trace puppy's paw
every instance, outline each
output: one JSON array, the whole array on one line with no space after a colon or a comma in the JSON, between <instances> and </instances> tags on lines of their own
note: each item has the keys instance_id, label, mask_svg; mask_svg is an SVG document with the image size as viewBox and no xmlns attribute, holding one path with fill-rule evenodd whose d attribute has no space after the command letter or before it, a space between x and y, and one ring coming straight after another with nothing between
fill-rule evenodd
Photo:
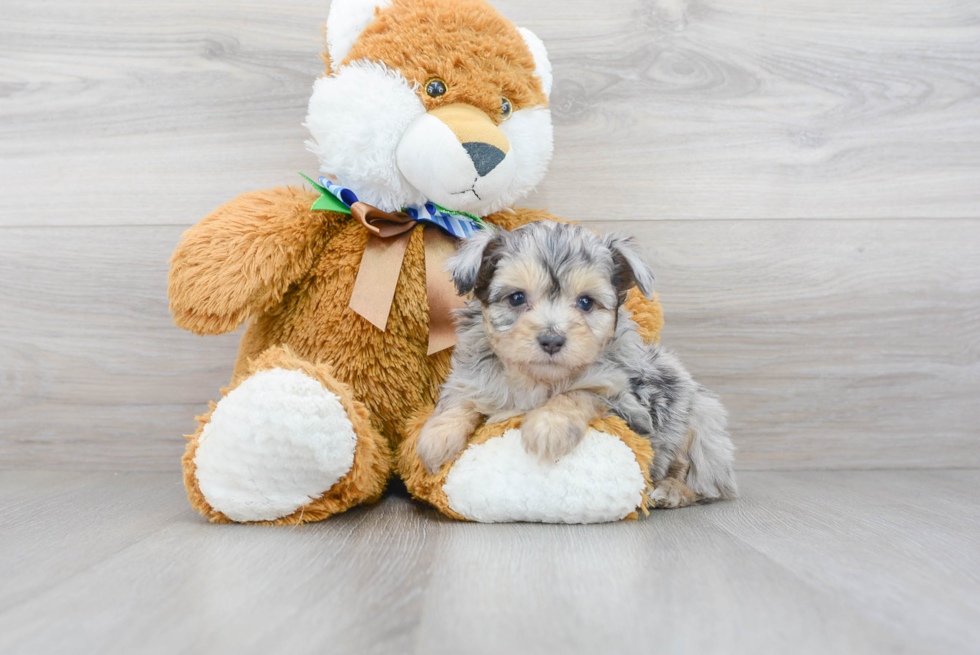
<instances>
[{"instance_id":1,"label":"puppy's paw","mask_svg":"<svg viewBox=\"0 0 980 655\"><path fill-rule=\"evenodd\" d=\"M653 489L648 497L652 502L652 507L660 509L680 508L695 504L699 501L697 494L690 489L684 482L674 478L666 478L654 484Z\"/></svg>"},{"instance_id":2,"label":"puppy's paw","mask_svg":"<svg viewBox=\"0 0 980 655\"><path fill-rule=\"evenodd\" d=\"M417 454L422 461L428 474L432 475L438 472L442 465L462 451L471 435L472 427L469 423L454 420L443 416L431 418L423 427L417 443Z\"/></svg>"},{"instance_id":3,"label":"puppy's paw","mask_svg":"<svg viewBox=\"0 0 980 655\"><path fill-rule=\"evenodd\" d=\"M545 406L527 413L522 421L521 430L522 443L526 451L537 456L543 461L547 460L555 461L572 451L583 438L588 426L579 416L559 413Z\"/></svg>"}]
</instances>

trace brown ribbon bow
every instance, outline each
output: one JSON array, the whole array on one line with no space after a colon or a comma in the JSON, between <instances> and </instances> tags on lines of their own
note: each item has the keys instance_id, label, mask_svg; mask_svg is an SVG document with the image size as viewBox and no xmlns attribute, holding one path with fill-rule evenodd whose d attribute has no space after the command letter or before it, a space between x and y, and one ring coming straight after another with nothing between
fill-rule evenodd
<instances>
[{"instance_id":1,"label":"brown ribbon bow","mask_svg":"<svg viewBox=\"0 0 980 655\"><path fill-rule=\"evenodd\" d=\"M386 212L362 202L355 202L350 207L352 215L370 232L349 303L349 308L385 332L404 256L408 247L412 229L419 223L403 212L394 213ZM427 354L432 355L456 344L456 339L451 310L463 306L466 301L456 293L455 287L445 267L445 260L455 252L454 240L435 225L424 225L426 284L429 315L429 337Z\"/></svg>"}]
</instances>

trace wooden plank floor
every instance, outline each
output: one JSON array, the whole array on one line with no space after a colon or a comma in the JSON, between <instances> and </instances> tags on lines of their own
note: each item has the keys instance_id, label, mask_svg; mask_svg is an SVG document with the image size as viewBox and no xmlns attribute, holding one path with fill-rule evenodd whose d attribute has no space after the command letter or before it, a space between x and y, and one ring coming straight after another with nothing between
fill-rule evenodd
<instances>
[{"instance_id":1,"label":"wooden plank floor","mask_svg":"<svg viewBox=\"0 0 980 655\"><path fill-rule=\"evenodd\" d=\"M6 653L534 653L975 653L980 643L980 511L975 499L980 470L756 472L742 474L743 497L735 502L654 514L636 522L592 526L484 525L450 522L399 494L320 524L294 528L207 525L187 506L178 474L0 471L0 652Z\"/></svg>"}]
</instances>

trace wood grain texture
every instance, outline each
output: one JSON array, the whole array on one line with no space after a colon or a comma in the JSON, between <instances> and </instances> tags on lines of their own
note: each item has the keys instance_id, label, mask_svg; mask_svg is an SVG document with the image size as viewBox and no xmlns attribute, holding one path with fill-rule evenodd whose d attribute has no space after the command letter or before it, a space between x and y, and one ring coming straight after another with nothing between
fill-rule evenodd
<instances>
[{"instance_id":1,"label":"wood grain texture","mask_svg":"<svg viewBox=\"0 0 980 655\"><path fill-rule=\"evenodd\" d=\"M753 485L750 476L751 502L719 505L711 520L726 532L792 572L807 585L848 598L848 605L873 615L889 627L890 634L910 633L931 644L932 652L977 647L975 627L966 627L961 620L980 610L980 571L975 564L977 548L961 547L976 540L980 524L975 488L980 479L977 472L932 471L903 473L867 472L857 476L833 473L823 476L784 474L764 478L765 484ZM902 607L918 598L926 599L911 618Z\"/></svg>"},{"instance_id":2,"label":"wood grain texture","mask_svg":"<svg viewBox=\"0 0 980 655\"><path fill-rule=\"evenodd\" d=\"M770 1L756 0L625 0L597 5L587 0L499 1L496 6L516 22L534 29L547 42L555 68L556 157L550 174L530 203L576 219L582 214L583 193L603 187L603 218L634 220L693 218L814 218L977 217L980 212L980 7L967 0ZM314 171L317 163L303 147L306 100L320 67L320 26L327 14L327 2L300 0L282 2L62 0L41 3L16 0L0 7L0 225L189 224L239 192L298 181L296 170Z\"/></svg>"},{"instance_id":3,"label":"wood grain texture","mask_svg":"<svg viewBox=\"0 0 980 655\"><path fill-rule=\"evenodd\" d=\"M675 349L700 381L720 394L729 409L742 469L979 467L980 381L980 221L889 221L886 239L882 221L669 221L602 224L609 228L630 228L647 247L667 317L663 342ZM195 417L229 380L239 336L195 337L172 326L167 311L165 265L182 227L0 228L0 468L47 467L95 469L174 469Z\"/></svg>"},{"instance_id":4,"label":"wood grain texture","mask_svg":"<svg viewBox=\"0 0 980 655\"><path fill-rule=\"evenodd\" d=\"M980 638L980 589L974 564L980 517L974 497L980 473L970 471L744 473L741 499L730 503L654 513L637 521L593 526L485 525L451 522L399 495L314 525L291 528L208 525L185 505L177 474L55 474L0 471L0 574L0 649L5 653L301 653L652 653L970 653Z\"/></svg>"}]
</instances>

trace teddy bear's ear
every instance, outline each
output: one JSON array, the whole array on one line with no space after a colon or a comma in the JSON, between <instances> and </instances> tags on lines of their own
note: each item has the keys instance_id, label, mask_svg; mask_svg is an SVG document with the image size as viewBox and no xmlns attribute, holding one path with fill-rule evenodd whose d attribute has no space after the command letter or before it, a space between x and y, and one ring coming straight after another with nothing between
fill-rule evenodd
<instances>
[{"instance_id":1,"label":"teddy bear's ear","mask_svg":"<svg viewBox=\"0 0 980 655\"><path fill-rule=\"evenodd\" d=\"M518 30L526 43L532 54L535 62L537 76L541 79L542 87L546 96L550 98L553 82L552 67L544 43L530 30L519 26Z\"/></svg>"},{"instance_id":2,"label":"teddy bear's ear","mask_svg":"<svg viewBox=\"0 0 980 655\"><path fill-rule=\"evenodd\" d=\"M360 34L375 18L377 10L386 8L391 4L391 0L333 0L328 17L326 31L327 48L330 60L331 70L336 71L339 65L350 51Z\"/></svg>"}]
</instances>

